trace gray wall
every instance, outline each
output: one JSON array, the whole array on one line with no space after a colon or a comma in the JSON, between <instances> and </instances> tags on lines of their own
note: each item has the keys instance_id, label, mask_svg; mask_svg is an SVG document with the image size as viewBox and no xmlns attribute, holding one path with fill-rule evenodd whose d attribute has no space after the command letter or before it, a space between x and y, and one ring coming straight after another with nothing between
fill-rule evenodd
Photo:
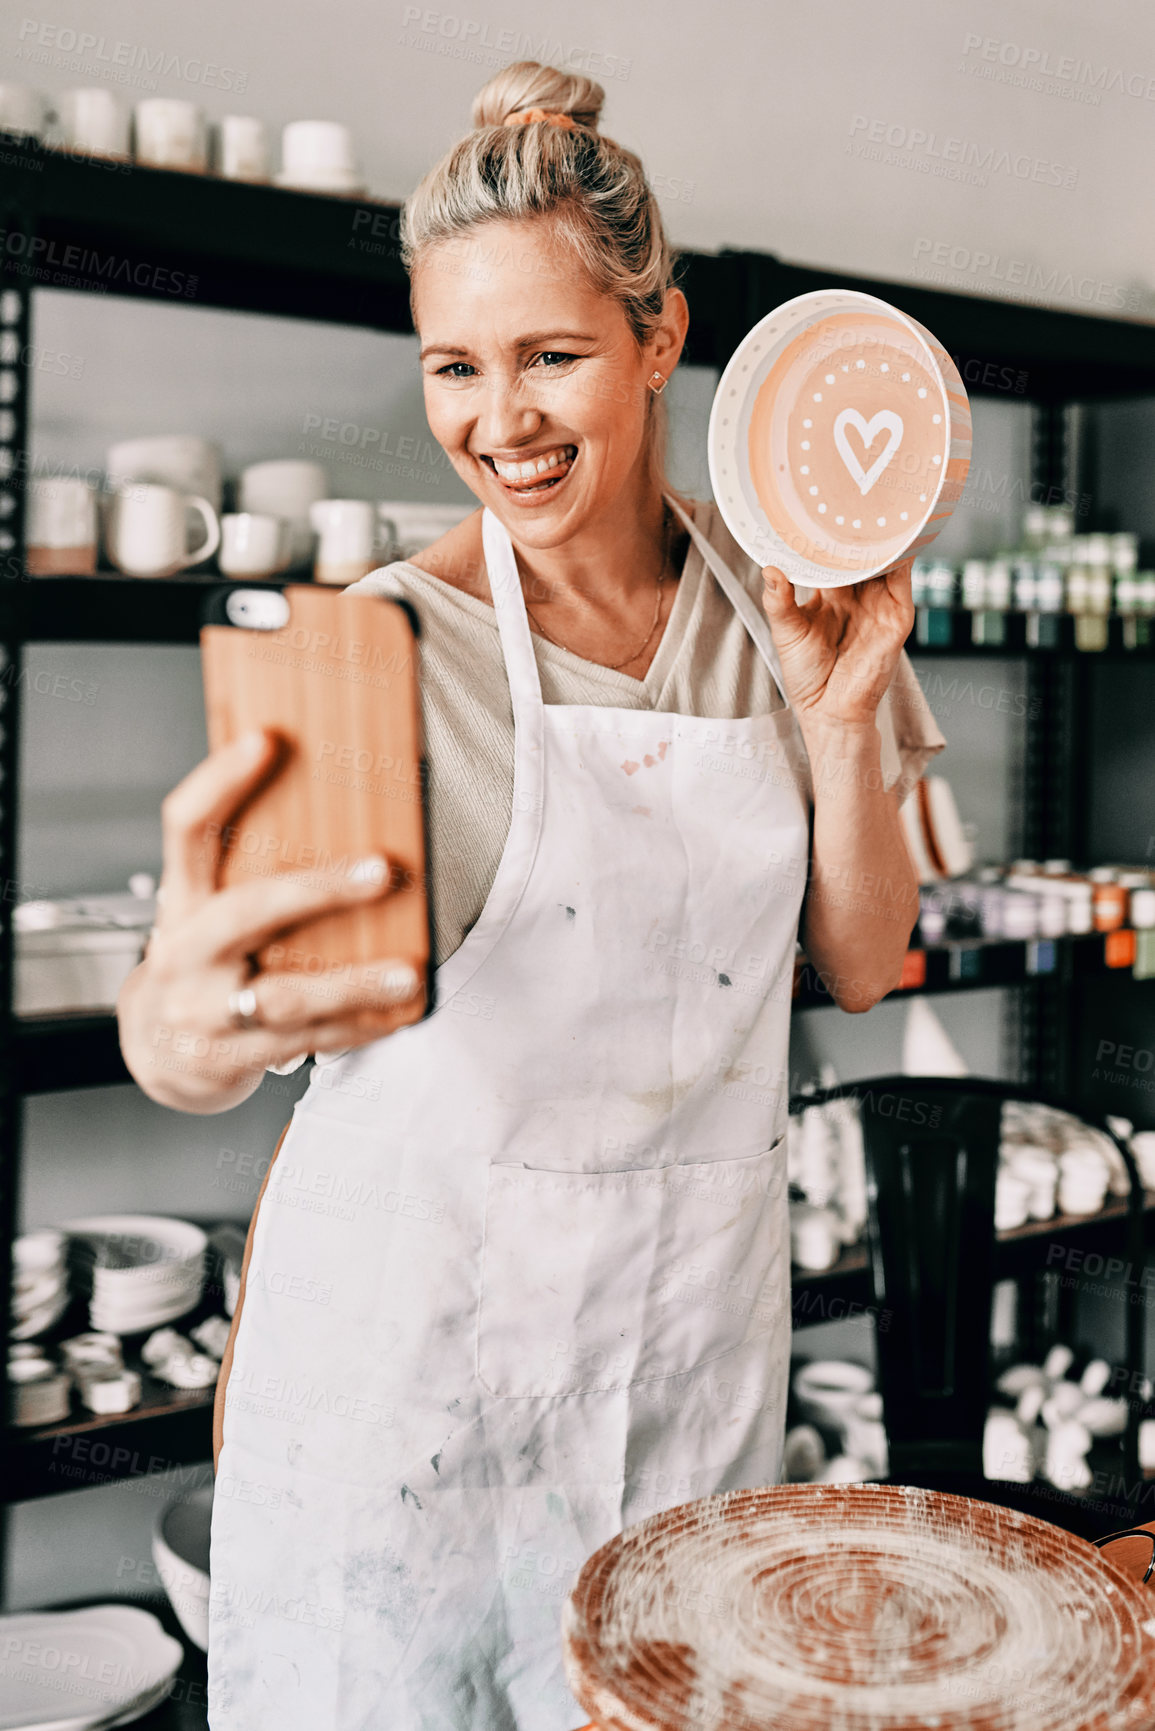
<instances>
[{"instance_id":1,"label":"gray wall","mask_svg":"<svg viewBox=\"0 0 1155 1731\"><path fill-rule=\"evenodd\" d=\"M202 100L210 114L255 113L275 126L299 116L343 118L355 127L373 191L402 198L433 158L466 128L471 95L496 66L523 55L588 65L607 85L606 130L640 151L659 189L673 240L691 246L747 245L839 269L1105 311L1151 309L1155 234L1134 216L1131 170L1150 156L1151 100L1118 90L1116 73L1155 75L1155 17L1137 0L1103 11L1062 0L1042 12L1027 0L940 5L891 0L883 14L840 0L634 7L591 0L578 13L554 0L512 0L455 14L351 0L322 14L298 0L153 9L131 0L62 0L33 31L15 10L0 28L5 76L56 91L109 76L67 50L66 30L89 30L163 64L154 93ZM35 304L35 342L77 358L76 378L36 373L34 457L46 465L99 464L111 439L149 432L197 431L221 440L230 474L258 456L309 455L329 462L336 494L437 499L463 496L455 477L434 454L400 468L367 469L307 431L312 414L378 428L389 442L424 434L412 340L180 308L43 292ZM50 695L52 680L29 680L19 874L29 895L122 887L129 871L159 866L158 800L205 750L197 662L193 650L34 649L28 671L72 675L96 689L90 704ZM168 1112L126 1087L30 1100L21 1214L30 1225L83 1210L132 1208L245 1219L258 1184L235 1179L238 1152L266 1157L302 1084L273 1078L239 1111L209 1120ZM13 1528L13 1606L51 1602L83 1592L121 1593L146 1576L148 1530L163 1488L151 1483L86 1492L20 1508ZM999 858L1015 845L1013 794L1018 741L1007 715L950 685L950 666L926 662L923 676L950 744L943 760L983 858ZM976 404L976 463L968 499L942 540L944 553L992 552L1014 538L1026 476L1028 414L1019 400ZM830 1058L845 1078L897 1067L903 1009L885 1005L865 1019L813 1011L797 1019L791 1067L802 1078ZM699 371L673 381L674 479L700 496L708 492L702 441L713 378ZM999 993L938 1000L950 1034L975 1070L998 1075L1005 1064ZM1025 51L1073 63L1087 101L1010 82ZM1119 505L1136 522L1146 444L1123 437L1128 476ZM998 662L997 678L1020 690L1021 668ZM144 73L121 94L153 94Z\"/></svg>"}]
</instances>

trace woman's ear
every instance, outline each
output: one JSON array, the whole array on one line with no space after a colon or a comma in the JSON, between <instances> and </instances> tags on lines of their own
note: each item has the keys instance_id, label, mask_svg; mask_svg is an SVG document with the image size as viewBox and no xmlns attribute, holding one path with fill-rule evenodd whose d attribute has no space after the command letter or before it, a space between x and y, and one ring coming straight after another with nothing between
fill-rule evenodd
<instances>
[{"instance_id":1,"label":"woman's ear","mask_svg":"<svg viewBox=\"0 0 1155 1731\"><path fill-rule=\"evenodd\" d=\"M647 367L660 370L668 379L677 365L685 342L689 324L689 310L685 295L679 288L671 287L667 292L662 315L646 346Z\"/></svg>"}]
</instances>

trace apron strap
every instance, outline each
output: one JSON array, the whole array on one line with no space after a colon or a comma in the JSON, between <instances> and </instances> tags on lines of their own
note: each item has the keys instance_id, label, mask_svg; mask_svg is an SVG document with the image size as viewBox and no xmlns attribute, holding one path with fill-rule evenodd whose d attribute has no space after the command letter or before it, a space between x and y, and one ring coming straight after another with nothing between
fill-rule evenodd
<instances>
[{"instance_id":1,"label":"apron strap","mask_svg":"<svg viewBox=\"0 0 1155 1731\"><path fill-rule=\"evenodd\" d=\"M483 511L482 528L484 557L503 650L515 719L520 726L523 714L542 706L541 686L520 578L510 537L504 526L486 506Z\"/></svg>"},{"instance_id":2,"label":"apron strap","mask_svg":"<svg viewBox=\"0 0 1155 1731\"><path fill-rule=\"evenodd\" d=\"M516 825L519 814L537 814L534 821L539 823L544 793L544 713L541 686L517 564L508 532L487 506L482 518L483 552L504 656L515 726L513 821Z\"/></svg>"},{"instance_id":3,"label":"apron strap","mask_svg":"<svg viewBox=\"0 0 1155 1731\"><path fill-rule=\"evenodd\" d=\"M739 581L701 531L675 500L667 494L665 500L687 530L693 543L744 625L767 666L786 707L790 707L767 618L743 584Z\"/></svg>"}]
</instances>

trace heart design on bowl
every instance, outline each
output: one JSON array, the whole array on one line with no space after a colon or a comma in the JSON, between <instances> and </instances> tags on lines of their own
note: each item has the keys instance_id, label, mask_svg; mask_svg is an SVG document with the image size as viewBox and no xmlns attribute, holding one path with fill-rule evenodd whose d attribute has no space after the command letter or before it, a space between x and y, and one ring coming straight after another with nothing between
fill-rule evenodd
<instances>
[{"instance_id":1,"label":"heart design on bowl","mask_svg":"<svg viewBox=\"0 0 1155 1731\"><path fill-rule=\"evenodd\" d=\"M901 417L892 410L880 410L868 421L857 409L849 408L841 411L835 418L833 430L835 445L844 464L863 496L869 492L891 461L901 444L904 430ZM869 469L865 470L849 443L846 434L846 426L853 426L860 436L867 453L880 432L888 431L891 437Z\"/></svg>"}]
</instances>

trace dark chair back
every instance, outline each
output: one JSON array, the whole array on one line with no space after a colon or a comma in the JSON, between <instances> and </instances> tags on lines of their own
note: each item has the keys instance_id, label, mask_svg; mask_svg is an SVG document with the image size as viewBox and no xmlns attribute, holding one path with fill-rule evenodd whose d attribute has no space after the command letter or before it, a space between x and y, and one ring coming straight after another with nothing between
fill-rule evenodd
<instances>
[{"instance_id":1,"label":"dark chair back","mask_svg":"<svg viewBox=\"0 0 1155 1731\"><path fill-rule=\"evenodd\" d=\"M1036 1101L1070 1113L1114 1141L1129 1173L1128 1254L1132 1269L1143 1268L1143 1189L1131 1152L1106 1123L1070 1103L1018 1086L985 1079L891 1076L825 1089L790 1101L792 1110L838 1098L858 1098L863 1131L869 1213L868 1246L875 1304L888 1322L877 1334L878 1376L888 1440L890 1477L899 1483L920 1473L958 1472L982 1476L982 1448L990 1379L990 1319L995 1253L994 1206L1003 1101ZM1127 1305L1126 1348L1129 1388L1138 1389L1144 1368L1144 1305ZM1139 1480L1138 1447L1139 1403L1130 1400L1124 1444L1124 1474L1130 1484Z\"/></svg>"}]
</instances>

